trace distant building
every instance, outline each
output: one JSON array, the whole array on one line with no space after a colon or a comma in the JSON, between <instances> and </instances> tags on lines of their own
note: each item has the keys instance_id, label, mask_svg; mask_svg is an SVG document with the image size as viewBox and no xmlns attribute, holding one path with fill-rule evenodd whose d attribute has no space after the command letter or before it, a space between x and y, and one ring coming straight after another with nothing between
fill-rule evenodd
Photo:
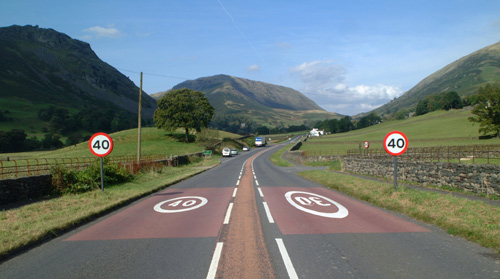
<instances>
[{"instance_id":1,"label":"distant building","mask_svg":"<svg viewBox=\"0 0 500 279\"><path fill-rule=\"evenodd\" d=\"M313 128L310 132L310 136L316 136L318 137L325 134L324 130L320 130L316 128Z\"/></svg>"}]
</instances>

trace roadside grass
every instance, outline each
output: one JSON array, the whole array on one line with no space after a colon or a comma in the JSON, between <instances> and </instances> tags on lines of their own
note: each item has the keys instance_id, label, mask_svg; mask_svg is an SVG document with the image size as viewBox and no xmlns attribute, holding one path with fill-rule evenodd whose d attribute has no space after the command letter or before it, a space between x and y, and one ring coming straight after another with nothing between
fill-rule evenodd
<instances>
[{"instance_id":1,"label":"roadside grass","mask_svg":"<svg viewBox=\"0 0 500 279\"><path fill-rule=\"evenodd\" d=\"M401 186L395 191L392 185L387 183L366 180L361 178L324 171L305 171L298 174L308 179L356 198L387 209L403 214L420 221L441 227L450 234L466 238L467 240L475 242L485 247L494 249L500 254L500 207L489 205L481 201L474 201L445 194L415 190Z\"/></svg>"},{"instance_id":2,"label":"roadside grass","mask_svg":"<svg viewBox=\"0 0 500 279\"><path fill-rule=\"evenodd\" d=\"M66 195L33 203L13 209L0 211L0 259L7 256L14 251L59 234L129 202L163 189L170 185L194 175L218 164L220 156L212 156L212 158L185 166L177 167L165 167L158 171L148 171L137 176L133 181L118 185L106 186L104 192L97 190L76 195Z\"/></svg>"},{"instance_id":3,"label":"roadside grass","mask_svg":"<svg viewBox=\"0 0 500 279\"><path fill-rule=\"evenodd\" d=\"M341 171L342 167L342 165L341 161L338 161L331 160L327 161L313 161L304 163L305 165L313 167L326 166L328 167L328 170L335 171Z\"/></svg>"},{"instance_id":4,"label":"roadside grass","mask_svg":"<svg viewBox=\"0 0 500 279\"><path fill-rule=\"evenodd\" d=\"M295 165L284 159L283 160L282 156L286 151L290 149L293 144L288 144L278 150L271 155L270 159L272 163L280 167L292 167Z\"/></svg>"}]
</instances>

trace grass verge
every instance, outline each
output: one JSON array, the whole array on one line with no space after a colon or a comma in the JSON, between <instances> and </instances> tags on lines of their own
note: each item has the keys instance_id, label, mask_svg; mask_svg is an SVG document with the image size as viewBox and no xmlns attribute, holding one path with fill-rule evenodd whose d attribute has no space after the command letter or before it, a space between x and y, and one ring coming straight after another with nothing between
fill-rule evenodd
<instances>
[{"instance_id":1,"label":"grass verge","mask_svg":"<svg viewBox=\"0 0 500 279\"><path fill-rule=\"evenodd\" d=\"M445 194L415 190L409 188L399 187L395 192L391 184L366 180L361 178L323 171L307 171L299 173L299 175L328 187L334 189L358 199L366 201L370 203L408 216L427 223L436 225L444 229L450 234L460 236L477 243L485 247L494 249L500 254L500 208L480 201L473 201Z\"/></svg>"},{"instance_id":2,"label":"grass verge","mask_svg":"<svg viewBox=\"0 0 500 279\"><path fill-rule=\"evenodd\" d=\"M282 157L285 152L290 149L293 144L288 144L278 150L272 154L270 158L271 162L277 166L282 167L292 167L295 165L284 159Z\"/></svg>"},{"instance_id":3,"label":"grass verge","mask_svg":"<svg viewBox=\"0 0 500 279\"><path fill-rule=\"evenodd\" d=\"M144 173L137 176L132 182L111 186L106 186L104 192L98 190L76 195L67 195L34 203L13 209L0 211L0 259L6 257L11 253L54 236L112 210L137 199L165 188L179 181L203 171L218 164L220 158L215 156L211 159L180 167L165 167L161 171Z\"/></svg>"}]
</instances>

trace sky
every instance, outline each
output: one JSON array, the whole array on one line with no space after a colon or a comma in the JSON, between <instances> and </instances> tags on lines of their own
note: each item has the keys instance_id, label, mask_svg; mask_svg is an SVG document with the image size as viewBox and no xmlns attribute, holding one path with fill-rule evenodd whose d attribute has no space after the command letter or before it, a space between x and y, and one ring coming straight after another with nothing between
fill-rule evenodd
<instances>
[{"instance_id":1,"label":"sky","mask_svg":"<svg viewBox=\"0 0 500 279\"><path fill-rule=\"evenodd\" d=\"M278 0L181 0L101 1L33 0L1 0L0 5L0 27L15 25L37 25L41 28L50 28L76 39L89 43L98 57L127 76L138 86L143 71L143 90L149 94L165 91L186 80L222 74L289 87L299 91L314 101L325 110L351 116L372 110L400 96L429 75L449 64L477 50L500 41L500 0L406 0L365 0L284 1Z\"/></svg>"}]
</instances>

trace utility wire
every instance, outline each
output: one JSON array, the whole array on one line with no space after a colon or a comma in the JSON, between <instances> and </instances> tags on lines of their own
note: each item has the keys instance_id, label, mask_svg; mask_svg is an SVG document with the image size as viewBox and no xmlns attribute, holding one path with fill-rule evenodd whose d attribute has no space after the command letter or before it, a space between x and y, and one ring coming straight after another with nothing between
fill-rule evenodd
<instances>
[{"instance_id":1,"label":"utility wire","mask_svg":"<svg viewBox=\"0 0 500 279\"><path fill-rule=\"evenodd\" d=\"M180 77L165 75L161 74L145 73L143 72L144 75L152 76L156 76L170 78L185 80L190 80L190 78ZM115 68L121 71L129 72L137 74L138 74L142 73L140 72L129 70L119 68Z\"/></svg>"}]
</instances>

